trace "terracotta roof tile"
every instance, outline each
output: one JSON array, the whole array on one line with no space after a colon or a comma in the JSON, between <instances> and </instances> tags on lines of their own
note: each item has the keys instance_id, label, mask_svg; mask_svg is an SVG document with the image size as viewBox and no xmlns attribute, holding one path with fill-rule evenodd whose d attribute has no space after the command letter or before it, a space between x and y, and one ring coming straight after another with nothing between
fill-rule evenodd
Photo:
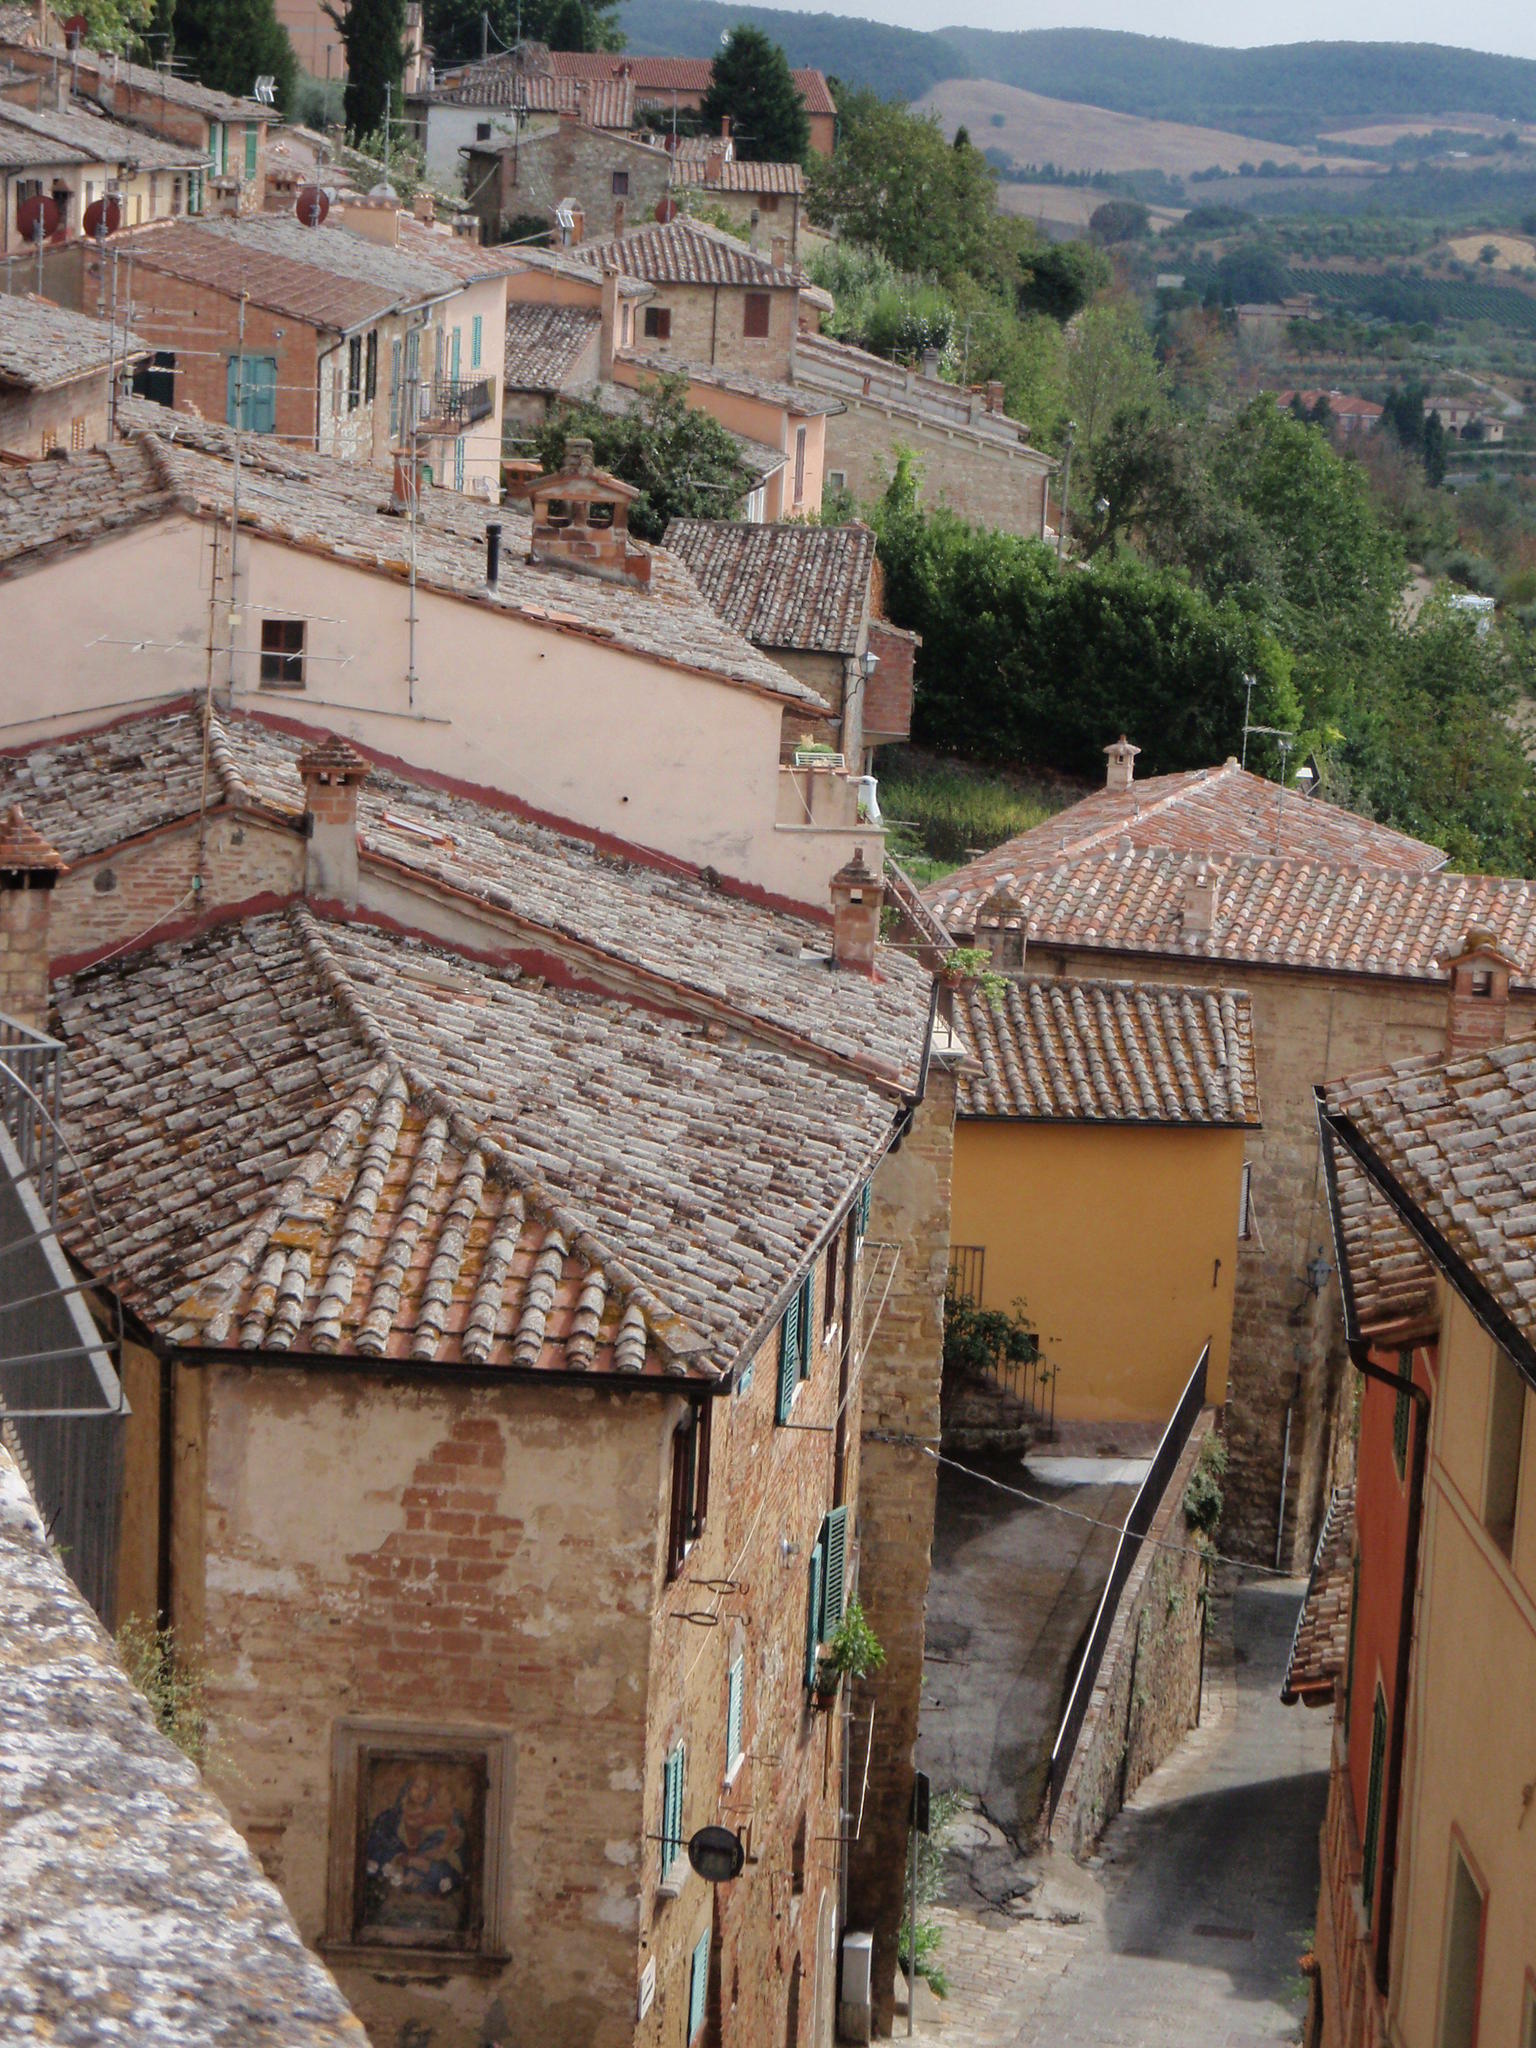
<instances>
[{"instance_id":1,"label":"terracotta roof tile","mask_svg":"<svg viewBox=\"0 0 1536 2048\"><path fill-rule=\"evenodd\" d=\"M628 81L617 79L587 80L520 69L494 59L482 64L467 65L422 96L429 104L495 109L521 109L530 113L577 115L597 129L624 131L634 126L634 90Z\"/></svg>"},{"instance_id":2,"label":"terracotta roof tile","mask_svg":"<svg viewBox=\"0 0 1536 2048\"><path fill-rule=\"evenodd\" d=\"M943 878L930 892L937 907L963 920L973 903L1024 873L1112 846L1205 854L1223 861L1235 856L1292 856L1304 860L1422 872L1444 865L1444 851L1318 799L1306 799L1246 771L1230 758L1223 766L1133 781L1125 790L1101 789Z\"/></svg>"},{"instance_id":3,"label":"terracotta roof tile","mask_svg":"<svg viewBox=\"0 0 1536 2048\"><path fill-rule=\"evenodd\" d=\"M674 186L732 193L803 196L806 189L804 174L800 164L719 159L691 153L686 155L672 155L671 182Z\"/></svg>"},{"instance_id":4,"label":"terracotta roof tile","mask_svg":"<svg viewBox=\"0 0 1536 2048\"><path fill-rule=\"evenodd\" d=\"M377 249L377 265L353 259L354 247L376 248L341 230L304 229L296 222L270 226L212 219L154 225L128 241L138 270L162 273L231 297L244 293L257 305L335 333L370 324L392 311L446 295L458 281L422 265L413 266L414 275L401 275L397 252ZM152 288L145 285L139 297L148 298Z\"/></svg>"},{"instance_id":5,"label":"terracotta roof tile","mask_svg":"<svg viewBox=\"0 0 1536 2048\"><path fill-rule=\"evenodd\" d=\"M680 216L668 223L647 223L609 240L581 244L575 253L582 260L600 269L608 265L657 285L724 285L764 288L803 288L808 281L796 265L780 268L735 237L706 223Z\"/></svg>"},{"instance_id":6,"label":"terracotta roof tile","mask_svg":"<svg viewBox=\"0 0 1536 2048\"><path fill-rule=\"evenodd\" d=\"M73 60L80 79L99 78L101 88L110 91L117 82L220 121L238 120L265 123L272 119L270 110L252 98L229 95L168 71L131 62L114 54L103 54L83 47Z\"/></svg>"},{"instance_id":7,"label":"terracotta roof tile","mask_svg":"<svg viewBox=\"0 0 1536 2048\"><path fill-rule=\"evenodd\" d=\"M1260 1122L1249 999L1243 991L1101 980L1068 980L1038 977L1011 978L996 1008L983 989L959 990L956 1012L981 1068L960 1083L959 1114L971 1118L1254 1127Z\"/></svg>"},{"instance_id":8,"label":"terracotta roof tile","mask_svg":"<svg viewBox=\"0 0 1536 2048\"><path fill-rule=\"evenodd\" d=\"M12 102L0 102L0 125L30 135L39 146L38 161L53 160L40 152L61 146L80 153L85 160L111 166L135 164L146 170L189 168L206 169L206 155L196 144L171 142L93 111L89 112L73 101L66 109L33 110Z\"/></svg>"},{"instance_id":9,"label":"terracotta roof tile","mask_svg":"<svg viewBox=\"0 0 1536 2048\"><path fill-rule=\"evenodd\" d=\"M1332 1703L1336 1684L1344 1675L1348 1649L1355 1525L1355 1490L1353 1484L1334 1489L1315 1553L1308 1588L1299 1614L1281 1697L1285 1703Z\"/></svg>"},{"instance_id":10,"label":"terracotta roof tile","mask_svg":"<svg viewBox=\"0 0 1536 2048\"><path fill-rule=\"evenodd\" d=\"M28 822L19 804L12 803L0 819L0 872L18 873L27 871L59 873L67 867L63 857Z\"/></svg>"},{"instance_id":11,"label":"terracotta roof tile","mask_svg":"<svg viewBox=\"0 0 1536 2048\"><path fill-rule=\"evenodd\" d=\"M563 389L600 331L601 315L595 308L513 304L507 309L504 383L508 390L552 393Z\"/></svg>"},{"instance_id":12,"label":"terracotta roof tile","mask_svg":"<svg viewBox=\"0 0 1536 2048\"><path fill-rule=\"evenodd\" d=\"M110 324L27 294L23 296L0 296L0 383L33 390L48 389L96 373L105 374L110 362L145 352L148 344L119 328L115 334Z\"/></svg>"},{"instance_id":13,"label":"terracotta roof tile","mask_svg":"<svg viewBox=\"0 0 1536 2048\"><path fill-rule=\"evenodd\" d=\"M838 415L846 409L842 401L817 394L805 387L711 364L630 350L620 352L620 359L663 377L681 375L694 383L761 400L804 418Z\"/></svg>"},{"instance_id":14,"label":"terracotta roof tile","mask_svg":"<svg viewBox=\"0 0 1536 2048\"><path fill-rule=\"evenodd\" d=\"M691 93L705 93L712 81L713 59L666 56L637 56L626 53L587 53L552 51L549 56L556 75L588 78L629 75L638 93L676 91ZM807 113L835 115L836 107L824 76L818 69L792 67L791 74Z\"/></svg>"},{"instance_id":15,"label":"terracotta roof tile","mask_svg":"<svg viewBox=\"0 0 1536 2048\"><path fill-rule=\"evenodd\" d=\"M1438 1306L1438 1279L1433 1265L1421 1245L1343 1147L1332 1145L1338 1204L1339 1231L1346 1270L1343 1277L1360 1331L1365 1334L1405 1326L1419 1326L1435 1319Z\"/></svg>"},{"instance_id":16,"label":"terracotta roof tile","mask_svg":"<svg viewBox=\"0 0 1536 2048\"><path fill-rule=\"evenodd\" d=\"M1030 443L1030 427L1001 412L988 412L983 401L964 388L898 365L824 334L800 332L795 339L793 369L795 382L825 395L875 405L895 421L910 420L1017 456L1035 473L1057 469L1056 460Z\"/></svg>"},{"instance_id":17,"label":"terracotta roof tile","mask_svg":"<svg viewBox=\"0 0 1536 2048\"><path fill-rule=\"evenodd\" d=\"M863 524L819 528L802 522L752 523L677 518L668 527L664 544L682 559L709 600L724 619L753 642L764 647L855 655L871 605L871 584L875 563L875 535Z\"/></svg>"}]
</instances>

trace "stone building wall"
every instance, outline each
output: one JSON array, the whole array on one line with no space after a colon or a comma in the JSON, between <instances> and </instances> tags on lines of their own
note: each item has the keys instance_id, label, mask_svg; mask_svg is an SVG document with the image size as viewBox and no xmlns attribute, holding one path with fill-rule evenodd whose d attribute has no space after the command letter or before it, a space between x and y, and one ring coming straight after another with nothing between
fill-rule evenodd
<instances>
[{"instance_id":1,"label":"stone building wall","mask_svg":"<svg viewBox=\"0 0 1536 2048\"><path fill-rule=\"evenodd\" d=\"M925 1097L901 1146L884 1160L874 1183L869 1239L898 1246L901 1254L865 1359L861 1427L861 1588L866 1611L888 1657L873 1691L874 1727L862 1829L849 1854L849 1925L874 1932L874 2013L877 2032L890 2032L898 1930L904 1894L909 1818L921 1693L926 1611L936 1499L942 1365L944 1293L948 1262L956 1080L948 1063L934 1058Z\"/></svg>"},{"instance_id":2,"label":"stone building wall","mask_svg":"<svg viewBox=\"0 0 1536 2048\"><path fill-rule=\"evenodd\" d=\"M745 334L747 287L659 284L636 316L636 348L646 355L720 366L774 381L789 377L791 351L796 330L798 290L775 287L766 295L770 298L769 331L766 337L750 337ZM648 331L647 316L653 308L671 312L671 334L665 338ZM829 447L836 422L829 420L827 438Z\"/></svg>"},{"instance_id":3,"label":"stone building wall","mask_svg":"<svg viewBox=\"0 0 1536 2048\"><path fill-rule=\"evenodd\" d=\"M481 145L470 160L469 203L485 223L486 240L500 240L519 214L552 219L557 206L573 198L583 211L586 240L597 240L654 219L656 206L668 194L670 165L665 153L571 118L561 118L557 124L522 141L516 149L502 146L494 158ZM430 121L435 129L440 113L460 114L459 109L434 109ZM488 110L465 110L485 121ZM460 139L467 144L475 139L472 131Z\"/></svg>"},{"instance_id":4,"label":"stone building wall","mask_svg":"<svg viewBox=\"0 0 1536 2048\"><path fill-rule=\"evenodd\" d=\"M838 387L835 394L847 408L826 421L825 475L829 489L837 472L859 504L878 498L891 478L897 446L913 449L921 469L921 495L924 502L946 504L962 517L1034 539L1041 535L1047 473L1039 454L1020 446L1017 452L954 428L925 421L918 414L895 410L873 398L863 399Z\"/></svg>"},{"instance_id":5,"label":"stone building wall","mask_svg":"<svg viewBox=\"0 0 1536 2048\"><path fill-rule=\"evenodd\" d=\"M94 377L82 378L49 391L31 391L14 388L0 389L0 452L31 457L43 456L55 448L62 451L103 445L108 438L109 388L105 367Z\"/></svg>"}]
</instances>

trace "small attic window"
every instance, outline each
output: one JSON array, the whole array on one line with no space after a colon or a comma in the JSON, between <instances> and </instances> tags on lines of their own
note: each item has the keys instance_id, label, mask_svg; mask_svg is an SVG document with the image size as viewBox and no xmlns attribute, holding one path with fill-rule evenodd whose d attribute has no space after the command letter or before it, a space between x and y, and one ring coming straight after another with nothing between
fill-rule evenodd
<instances>
[{"instance_id":1,"label":"small attic window","mask_svg":"<svg viewBox=\"0 0 1536 2048\"><path fill-rule=\"evenodd\" d=\"M1490 997L1493 991L1493 976L1490 968L1473 968L1470 974L1470 994L1479 997Z\"/></svg>"},{"instance_id":2,"label":"small attic window","mask_svg":"<svg viewBox=\"0 0 1536 2048\"><path fill-rule=\"evenodd\" d=\"M599 529L607 529L613 527L616 508L612 501L594 501L587 506L587 523L590 528Z\"/></svg>"}]
</instances>

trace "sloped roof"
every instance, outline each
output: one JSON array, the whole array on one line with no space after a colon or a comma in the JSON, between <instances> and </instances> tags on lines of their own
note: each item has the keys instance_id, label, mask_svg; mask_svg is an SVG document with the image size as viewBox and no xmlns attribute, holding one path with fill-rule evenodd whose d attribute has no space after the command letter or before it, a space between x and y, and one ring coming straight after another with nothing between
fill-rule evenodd
<instances>
[{"instance_id":1,"label":"sloped roof","mask_svg":"<svg viewBox=\"0 0 1536 2048\"><path fill-rule=\"evenodd\" d=\"M712 158L706 155L673 153L671 167L671 183L676 186L743 194L767 194L802 197L806 189L803 170L799 164Z\"/></svg>"},{"instance_id":2,"label":"sloped roof","mask_svg":"<svg viewBox=\"0 0 1536 2048\"><path fill-rule=\"evenodd\" d=\"M500 510L505 538L501 581L490 591L484 582L485 508L452 491L433 491L415 528L417 585L512 613L543 629L585 633L630 651L823 710L821 697L728 628L702 597L686 570L662 549L654 553L651 586L645 591L526 562L532 523L513 506ZM0 472L0 576L30 566L42 555L179 511L229 513L233 489L231 430L137 399L119 406L119 424L138 438L130 443ZM240 515L244 528L393 577L404 575L403 522L387 510L385 481L371 467L288 447L272 438L247 435L241 462Z\"/></svg>"},{"instance_id":3,"label":"sloped roof","mask_svg":"<svg viewBox=\"0 0 1536 2048\"><path fill-rule=\"evenodd\" d=\"M169 275L231 297L245 293L255 305L338 334L371 324L393 310L446 295L459 281L422 263L405 276L385 259L399 255L344 233L274 221L273 226L210 218L154 226L133 236L129 244L138 268ZM380 260L372 270L353 259L353 245L374 251ZM138 296L148 298L152 287L145 287ZM293 237L282 231L292 225Z\"/></svg>"},{"instance_id":4,"label":"sloped roof","mask_svg":"<svg viewBox=\"0 0 1536 2048\"><path fill-rule=\"evenodd\" d=\"M0 384L35 390L48 389L97 373L106 373L110 362L146 352L148 345L132 334L113 330L111 325L27 294L22 296L0 296Z\"/></svg>"},{"instance_id":5,"label":"sloped roof","mask_svg":"<svg viewBox=\"0 0 1536 2048\"><path fill-rule=\"evenodd\" d=\"M823 396L798 385L751 374L746 371L632 349L620 352L620 359L662 377L684 375L690 382L763 401L804 418L836 415L846 409L841 401Z\"/></svg>"},{"instance_id":6,"label":"sloped roof","mask_svg":"<svg viewBox=\"0 0 1536 2048\"><path fill-rule=\"evenodd\" d=\"M236 120L266 123L272 118L271 110L251 98L226 94L185 77L131 62L118 56L82 48L72 60L78 73L97 76L106 90L119 82L220 121Z\"/></svg>"},{"instance_id":7,"label":"sloped roof","mask_svg":"<svg viewBox=\"0 0 1536 2048\"><path fill-rule=\"evenodd\" d=\"M54 987L67 1050L62 1115L74 1164L61 1201L60 1235L90 1269L109 1273L138 1317L174 1343L215 1349L370 1357L440 1367L719 1380L771 1326L781 1292L887 1145L896 1105L865 1081L698 1024L477 961L354 921L328 924L299 906L120 958Z\"/></svg>"},{"instance_id":8,"label":"sloped roof","mask_svg":"<svg viewBox=\"0 0 1536 2048\"><path fill-rule=\"evenodd\" d=\"M1367 1335L1395 1328L1410 1328L1435 1321L1438 1307L1437 1273L1424 1248L1346 1150L1330 1139L1338 1240L1343 1269L1340 1278L1359 1330Z\"/></svg>"},{"instance_id":9,"label":"sloped roof","mask_svg":"<svg viewBox=\"0 0 1536 2048\"><path fill-rule=\"evenodd\" d=\"M1351 1140L1370 1155L1369 1176L1385 1180L1411 1214L1406 1223L1424 1245L1426 1231L1437 1234L1448 1255L1507 1320L1516 1343L1523 1345L1528 1376L1536 1375L1536 1124L1536 1038L1447 1058L1419 1057L1326 1086L1325 1112L1347 1150Z\"/></svg>"},{"instance_id":10,"label":"sloped roof","mask_svg":"<svg viewBox=\"0 0 1536 2048\"><path fill-rule=\"evenodd\" d=\"M507 389L554 393L561 390L601 329L601 313L591 308L536 305L510 305L507 310L504 382Z\"/></svg>"},{"instance_id":11,"label":"sloped roof","mask_svg":"<svg viewBox=\"0 0 1536 2048\"><path fill-rule=\"evenodd\" d=\"M966 1117L1010 1120L1255 1127L1260 1121L1249 999L1243 991L1123 981L1058 979L1034 976L1010 979L996 1006L980 988L959 991L958 1015L980 1067L960 1082L959 1114Z\"/></svg>"},{"instance_id":12,"label":"sloped roof","mask_svg":"<svg viewBox=\"0 0 1536 2048\"><path fill-rule=\"evenodd\" d=\"M609 265L657 285L724 285L763 288L803 288L808 281L797 266L778 268L743 242L709 224L680 215L669 223L645 223L616 238L581 244L573 253L598 269Z\"/></svg>"},{"instance_id":13,"label":"sloped roof","mask_svg":"<svg viewBox=\"0 0 1536 2048\"><path fill-rule=\"evenodd\" d=\"M590 78L628 74L637 91L706 92L712 82L713 60L669 56L649 57L618 53L584 53L551 50L550 60L557 75ZM835 114L836 106L822 72L809 68L792 68L791 75L808 114Z\"/></svg>"},{"instance_id":14,"label":"sloped roof","mask_svg":"<svg viewBox=\"0 0 1536 2048\"><path fill-rule=\"evenodd\" d=\"M1281 1697L1285 1703L1327 1704L1333 1700L1336 1682L1344 1676L1348 1652L1355 1524L1355 1488L1352 1484L1334 1489L1315 1552L1308 1587L1298 1617Z\"/></svg>"},{"instance_id":15,"label":"sloped roof","mask_svg":"<svg viewBox=\"0 0 1536 2048\"><path fill-rule=\"evenodd\" d=\"M1486 925L1517 964L1515 982L1536 986L1536 881L1435 872L1417 873L1293 860L1241 859L1212 864L1199 854L1097 848L1081 857L995 879L987 893L973 880L957 889L953 875L927 887L924 899L954 934L980 929L1021 929L1027 942L1318 971L1440 980L1471 924ZM1203 867L1214 881L1216 906L1210 931L1186 926L1185 897L1188 884Z\"/></svg>"},{"instance_id":16,"label":"sloped roof","mask_svg":"<svg viewBox=\"0 0 1536 2048\"><path fill-rule=\"evenodd\" d=\"M860 523L821 528L801 522L752 523L676 518L668 527L664 543L686 563L702 591L722 617L754 643L771 648L855 655L870 605L876 546L872 530Z\"/></svg>"},{"instance_id":17,"label":"sloped roof","mask_svg":"<svg viewBox=\"0 0 1536 2048\"><path fill-rule=\"evenodd\" d=\"M939 907L963 921L973 904L1029 871L1112 846L1197 853L1224 861L1233 856L1293 856L1302 860L1420 872L1444 866L1444 851L1314 797L1308 798L1248 772L1230 757L1222 766L1135 780L1125 789L1102 788L944 877L932 890Z\"/></svg>"},{"instance_id":18,"label":"sloped roof","mask_svg":"<svg viewBox=\"0 0 1536 2048\"><path fill-rule=\"evenodd\" d=\"M1000 411L988 411L984 403L967 389L919 373L824 334L801 332L795 338L793 372L796 382L854 403L870 403L894 420L907 420L1008 452L1037 473L1052 472L1059 466L1055 458L1031 444L1029 427Z\"/></svg>"},{"instance_id":19,"label":"sloped roof","mask_svg":"<svg viewBox=\"0 0 1536 2048\"><path fill-rule=\"evenodd\" d=\"M63 110L34 110L0 100L0 123L10 129L21 129L47 145L78 151L88 160L108 165L134 163L144 169L206 168L206 155L194 144L172 142L74 104Z\"/></svg>"},{"instance_id":20,"label":"sloped roof","mask_svg":"<svg viewBox=\"0 0 1536 2048\"><path fill-rule=\"evenodd\" d=\"M633 126L634 96L632 84L620 79L588 80L524 70L493 61L469 65L420 97L430 104L492 109L521 109L533 113L558 113L578 115L591 126L606 130L627 130Z\"/></svg>"}]
</instances>

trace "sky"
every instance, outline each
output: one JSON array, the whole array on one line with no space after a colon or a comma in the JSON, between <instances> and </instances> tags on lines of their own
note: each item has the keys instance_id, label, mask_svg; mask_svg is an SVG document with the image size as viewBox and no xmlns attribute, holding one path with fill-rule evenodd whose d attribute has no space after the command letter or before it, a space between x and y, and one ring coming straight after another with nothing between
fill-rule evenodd
<instances>
[{"instance_id":1,"label":"sky","mask_svg":"<svg viewBox=\"0 0 1536 2048\"><path fill-rule=\"evenodd\" d=\"M1228 0L813 0L810 10L869 17L920 30L958 24L1007 30L1043 27L1087 27L1116 29L1229 46L1332 39L1430 42L1536 59L1536 7L1513 0L1251 0L1237 8ZM784 6L787 0L767 0L767 5Z\"/></svg>"}]
</instances>

